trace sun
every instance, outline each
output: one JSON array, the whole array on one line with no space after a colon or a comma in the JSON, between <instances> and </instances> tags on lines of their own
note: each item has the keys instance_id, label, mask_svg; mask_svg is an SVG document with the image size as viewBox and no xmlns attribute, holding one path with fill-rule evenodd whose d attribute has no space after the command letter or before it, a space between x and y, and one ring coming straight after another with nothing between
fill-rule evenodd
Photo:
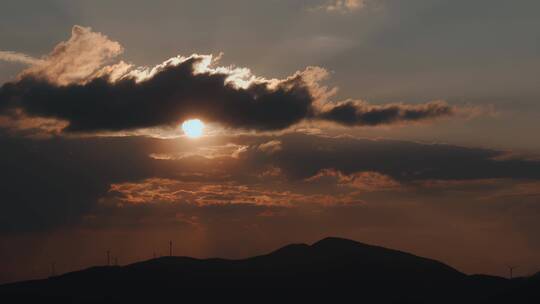
<instances>
[{"instance_id":1,"label":"sun","mask_svg":"<svg viewBox=\"0 0 540 304\"><path fill-rule=\"evenodd\" d=\"M189 137L192 138L197 138L202 136L204 131L204 124L201 120L197 119L191 119L183 122L182 127L183 132Z\"/></svg>"}]
</instances>

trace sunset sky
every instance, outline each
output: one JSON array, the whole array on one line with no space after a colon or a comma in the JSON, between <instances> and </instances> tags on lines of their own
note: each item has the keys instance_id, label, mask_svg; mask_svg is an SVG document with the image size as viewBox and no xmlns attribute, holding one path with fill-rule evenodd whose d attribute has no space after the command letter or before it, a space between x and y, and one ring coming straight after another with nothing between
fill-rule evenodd
<instances>
[{"instance_id":1,"label":"sunset sky","mask_svg":"<svg viewBox=\"0 0 540 304\"><path fill-rule=\"evenodd\" d=\"M290 242L310 243L327 236L345 237L437 259L465 272L507 275L507 265L517 265L519 276L540 271L540 55L540 1L529 0L227 0L165 1L1 0L0 19L0 283L49 276L53 261L59 273L106 263L107 249L123 264L167 254L169 240L173 241L175 255L236 258L265 253Z\"/></svg>"}]
</instances>

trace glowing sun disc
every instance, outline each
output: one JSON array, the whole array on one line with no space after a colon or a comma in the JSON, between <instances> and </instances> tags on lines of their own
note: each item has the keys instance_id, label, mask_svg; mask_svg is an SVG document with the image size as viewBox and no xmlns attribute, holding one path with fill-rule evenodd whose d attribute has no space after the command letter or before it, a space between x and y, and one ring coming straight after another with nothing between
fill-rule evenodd
<instances>
[{"instance_id":1,"label":"glowing sun disc","mask_svg":"<svg viewBox=\"0 0 540 304\"><path fill-rule=\"evenodd\" d=\"M189 137L192 138L197 138L203 135L204 128L204 124L201 120L197 119L191 119L183 122L182 127L183 132Z\"/></svg>"}]
</instances>

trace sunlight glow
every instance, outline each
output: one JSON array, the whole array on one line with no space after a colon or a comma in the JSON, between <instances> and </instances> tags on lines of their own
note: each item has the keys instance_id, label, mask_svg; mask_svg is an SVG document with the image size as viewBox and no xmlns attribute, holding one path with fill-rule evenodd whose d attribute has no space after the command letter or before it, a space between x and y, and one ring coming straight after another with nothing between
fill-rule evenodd
<instances>
[{"instance_id":1,"label":"sunlight glow","mask_svg":"<svg viewBox=\"0 0 540 304\"><path fill-rule=\"evenodd\" d=\"M183 131L186 135L187 136L191 138L197 138L203 135L204 128L204 124L201 120L197 119L189 119L191 120L184 121L182 125L182 129Z\"/></svg>"}]
</instances>

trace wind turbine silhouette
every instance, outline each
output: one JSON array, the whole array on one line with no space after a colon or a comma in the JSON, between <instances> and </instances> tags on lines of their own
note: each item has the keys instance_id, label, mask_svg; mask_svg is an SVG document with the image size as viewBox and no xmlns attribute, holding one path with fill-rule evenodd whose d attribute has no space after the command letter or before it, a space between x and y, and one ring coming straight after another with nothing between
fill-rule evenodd
<instances>
[{"instance_id":1,"label":"wind turbine silhouette","mask_svg":"<svg viewBox=\"0 0 540 304\"><path fill-rule=\"evenodd\" d=\"M513 279L513 273L514 269L516 269L519 267L517 266L507 266L509 270L509 278L512 279Z\"/></svg>"}]
</instances>

